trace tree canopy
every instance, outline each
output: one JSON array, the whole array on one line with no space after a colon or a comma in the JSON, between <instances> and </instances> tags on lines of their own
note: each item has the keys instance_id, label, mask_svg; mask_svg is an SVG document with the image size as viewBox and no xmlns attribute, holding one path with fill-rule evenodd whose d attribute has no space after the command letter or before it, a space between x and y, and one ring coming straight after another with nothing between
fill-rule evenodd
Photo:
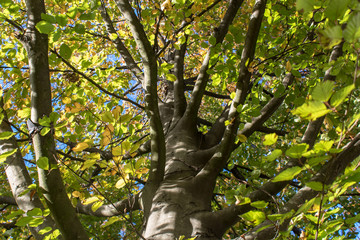
<instances>
[{"instance_id":1,"label":"tree canopy","mask_svg":"<svg viewBox=\"0 0 360 240\"><path fill-rule=\"evenodd\" d=\"M149 240L198 239L355 239L359 231L360 131L359 63L360 53L360 3L356 0L213 0L209 1L193 0L70 0L0 0L1 11L0 76L1 91L0 138L0 239L145 239Z\"/></svg>"}]
</instances>

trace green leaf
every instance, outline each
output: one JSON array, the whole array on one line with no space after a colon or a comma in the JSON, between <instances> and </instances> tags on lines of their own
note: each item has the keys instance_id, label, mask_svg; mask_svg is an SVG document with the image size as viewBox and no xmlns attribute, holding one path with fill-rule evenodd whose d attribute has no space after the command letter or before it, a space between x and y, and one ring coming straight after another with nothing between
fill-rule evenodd
<instances>
[{"instance_id":1,"label":"green leaf","mask_svg":"<svg viewBox=\"0 0 360 240\"><path fill-rule=\"evenodd\" d=\"M327 109L323 102L317 101L308 101L304 103L304 104L292 111L293 114L298 115L303 118L310 120L313 120L326 114L332 110Z\"/></svg>"},{"instance_id":2,"label":"green leaf","mask_svg":"<svg viewBox=\"0 0 360 240\"><path fill-rule=\"evenodd\" d=\"M253 210L241 215L242 217L248 221L250 221L253 225L257 225L264 221L266 218L265 213L261 211Z\"/></svg>"},{"instance_id":3,"label":"green leaf","mask_svg":"<svg viewBox=\"0 0 360 240\"><path fill-rule=\"evenodd\" d=\"M216 45L216 38L213 36L212 35L209 39L209 43L212 45Z\"/></svg>"},{"instance_id":4,"label":"green leaf","mask_svg":"<svg viewBox=\"0 0 360 240\"><path fill-rule=\"evenodd\" d=\"M53 229L50 227L46 227L42 229L39 231L40 236L41 235L45 235L44 234L49 232Z\"/></svg>"},{"instance_id":5,"label":"green leaf","mask_svg":"<svg viewBox=\"0 0 360 240\"><path fill-rule=\"evenodd\" d=\"M257 202L253 202L250 204L253 208L254 207L258 209L262 209L267 207L269 203L264 201L255 201Z\"/></svg>"},{"instance_id":6,"label":"green leaf","mask_svg":"<svg viewBox=\"0 0 360 240\"><path fill-rule=\"evenodd\" d=\"M326 155L325 156L315 157L309 159L308 164L312 167L317 165L331 158L329 157L331 156Z\"/></svg>"},{"instance_id":7,"label":"green leaf","mask_svg":"<svg viewBox=\"0 0 360 240\"><path fill-rule=\"evenodd\" d=\"M289 168L283 171L272 180L272 182L288 181L291 180L302 171L302 168L298 166L290 168Z\"/></svg>"},{"instance_id":8,"label":"green leaf","mask_svg":"<svg viewBox=\"0 0 360 240\"><path fill-rule=\"evenodd\" d=\"M318 101L325 102L329 100L333 92L332 90L333 90L335 83L332 81L324 81L326 82L321 82L317 84L315 88L313 90L311 95L313 99L313 100Z\"/></svg>"},{"instance_id":9,"label":"green leaf","mask_svg":"<svg viewBox=\"0 0 360 240\"><path fill-rule=\"evenodd\" d=\"M59 52L62 57L68 60L69 59L70 59L72 52L71 48L69 46L64 43L60 46L60 50Z\"/></svg>"},{"instance_id":10,"label":"green leaf","mask_svg":"<svg viewBox=\"0 0 360 240\"><path fill-rule=\"evenodd\" d=\"M168 74L170 73L166 74L166 79L172 82L175 82L176 80L176 76L173 74Z\"/></svg>"},{"instance_id":11,"label":"green leaf","mask_svg":"<svg viewBox=\"0 0 360 240\"><path fill-rule=\"evenodd\" d=\"M354 42L358 40L360 36L360 13L355 14L357 15L352 14L349 21L348 22L344 31L343 32L344 37L347 42Z\"/></svg>"},{"instance_id":12,"label":"green leaf","mask_svg":"<svg viewBox=\"0 0 360 240\"><path fill-rule=\"evenodd\" d=\"M36 27L40 33L47 34L48 34L54 31L55 27L50 23L46 21L41 21L36 24Z\"/></svg>"},{"instance_id":13,"label":"green leaf","mask_svg":"<svg viewBox=\"0 0 360 240\"><path fill-rule=\"evenodd\" d=\"M66 15L60 14L61 15L56 15L55 17L56 21L60 26L65 27L67 24L68 20Z\"/></svg>"},{"instance_id":14,"label":"green leaf","mask_svg":"<svg viewBox=\"0 0 360 240\"><path fill-rule=\"evenodd\" d=\"M54 16L47 14L41 13L41 19L53 24L56 23L56 18Z\"/></svg>"},{"instance_id":15,"label":"green leaf","mask_svg":"<svg viewBox=\"0 0 360 240\"><path fill-rule=\"evenodd\" d=\"M303 9L305 13L312 11L315 3L314 0L297 0L296 3L296 9L299 11Z\"/></svg>"},{"instance_id":16,"label":"green leaf","mask_svg":"<svg viewBox=\"0 0 360 240\"><path fill-rule=\"evenodd\" d=\"M13 219L14 217L24 214L24 211L20 210L15 210L17 211L13 211L8 215L6 217L7 220Z\"/></svg>"},{"instance_id":17,"label":"green leaf","mask_svg":"<svg viewBox=\"0 0 360 240\"><path fill-rule=\"evenodd\" d=\"M13 150L6 152L0 155L0 163L4 163L2 162L6 161L6 158L12 155L17 152L17 149L13 149Z\"/></svg>"},{"instance_id":18,"label":"green leaf","mask_svg":"<svg viewBox=\"0 0 360 240\"><path fill-rule=\"evenodd\" d=\"M264 156L263 159L267 161L273 161L282 155L282 150L278 149L276 149L272 151L270 155Z\"/></svg>"},{"instance_id":19,"label":"green leaf","mask_svg":"<svg viewBox=\"0 0 360 240\"><path fill-rule=\"evenodd\" d=\"M348 6L349 0L330 0L330 1L327 5L325 12L325 16L331 20L336 20L342 17L347 9L348 9Z\"/></svg>"},{"instance_id":20,"label":"green leaf","mask_svg":"<svg viewBox=\"0 0 360 240\"><path fill-rule=\"evenodd\" d=\"M352 91L355 87L354 84L350 84L352 85L349 85L340 89L341 90L336 91L330 100L330 102L331 106L336 107L340 105Z\"/></svg>"},{"instance_id":21,"label":"green leaf","mask_svg":"<svg viewBox=\"0 0 360 240\"><path fill-rule=\"evenodd\" d=\"M120 218L115 216L111 217L110 217L107 222L103 225L102 225L99 227L104 228L120 220Z\"/></svg>"},{"instance_id":22,"label":"green leaf","mask_svg":"<svg viewBox=\"0 0 360 240\"><path fill-rule=\"evenodd\" d=\"M37 166L40 168L44 170L49 170L49 161L47 157L40 157L36 162Z\"/></svg>"},{"instance_id":23,"label":"green leaf","mask_svg":"<svg viewBox=\"0 0 360 240\"><path fill-rule=\"evenodd\" d=\"M49 131L50 133L51 128L47 127L45 127L41 129L40 134L41 136L45 136Z\"/></svg>"},{"instance_id":24,"label":"green leaf","mask_svg":"<svg viewBox=\"0 0 360 240\"><path fill-rule=\"evenodd\" d=\"M84 13L78 18L81 20L94 20L96 16L96 14L94 13Z\"/></svg>"},{"instance_id":25,"label":"green leaf","mask_svg":"<svg viewBox=\"0 0 360 240\"><path fill-rule=\"evenodd\" d=\"M321 151L326 152L330 151L330 150L334 143L334 141L321 141L317 143L314 146L314 150L317 151Z\"/></svg>"},{"instance_id":26,"label":"green leaf","mask_svg":"<svg viewBox=\"0 0 360 240\"><path fill-rule=\"evenodd\" d=\"M91 207L91 210L94 212L98 209L103 205L103 201L99 201L95 202Z\"/></svg>"},{"instance_id":27,"label":"green leaf","mask_svg":"<svg viewBox=\"0 0 360 240\"><path fill-rule=\"evenodd\" d=\"M42 210L39 208L35 208L27 212L27 215L30 216L43 216Z\"/></svg>"},{"instance_id":28,"label":"green leaf","mask_svg":"<svg viewBox=\"0 0 360 240\"><path fill-rule=\"evenodd\" d=\"M101 118L104 122L108 122L109 123L113 122L114 119L111 112L107 111L103 113L101 117Z\"/></svg>"},{"instance_id":29,"label":"green leaf","mask_svg":"<svg viewBox=\"0 0 360 240\"><path fill-rule=\"evenodd\" d=\"M21 226L19 227L24 226L25 226L30 223L33 218L28 216L23 216L19 218L16 223L16 226Z\"/></svg>"},{"instance_id":30,"label":"green leaf","mask_svg":"<svg viewBox=\"0 0 360 240\"><path fill-rule=\"evenodd\" d=\"M1 132L0 135L0 140L5 140L10 138L16 134L14 132L4 131L6 132Z\"/></svg>"},{"instance_id":31,"label":"green leaf","mask_svg":"<svg viewBox=\"0 0 360 240\"><path fill-rule=\"evenodd\" d=\"M120 122L122 123L126 123L133 117L129 114L125 114L120 117Z\"/></svg>"},{"instance_id":32,"label":"green leaf","mask_svg":"<svg viewBox=\"0 0 360 240\"><path fill-rule=\"evenodd\" d=\"M44 219L39 217L34 217L36 218L31 218L33 219L29 222L29 226L32 227L36 227L40 225L44 222Z\"/></svg>"},{"instance_id":33,"label":"green leaf","mask_svg":"<svg viewBox=\"0 0 360 240\"><path fill-rule=\"evenodd\" d=\"M85 28L83 24L76 24L74 28L75 32L79 34L84 34L85 32Z\"/></svg>"},{"instance_id":34,"label":"green leaf","mask_svg":"<svg viewBox=\"0 0 360 240\"><path fill-rule=\"evenodd\" d=\"M341 26L337 25L335 26L326 28L323 32L324 35L332 40L339 40L339 41L341 40L343 36L343 32L342 31Z\"/></svg>"},{"instance_id":35,"label":"green leaf","mask_svg":"<svg viewBox=\"0 0 360 240\"><path fill-rule=\"evenodd\" d=\"M313 182L310 182L306 183L306 187L307 186L316 191L323 191L323 183L319 182L311 181Z\"/></svg>"},{"instance_id":36,"label":"green leaf","mask_svg":"<svg viewBox=\"0 0 360 240\"><path fill-rule=\"evenodd\" d=\"M276 143L278 138L278 135L275 133L270 133L272 134L268 134L264 136L264 139L263 143L266 147L266 145L271 145Z\"/></svg>"},{"instance_id":37,"label":"green leaf","mask_svg":"<svg viewBox=\"0 0 360 240\"><path fill-rule=\"evenodd\" d=\"M304 143L300 144L298 144L290 147L286 152L285 154L290 157L293 158L298 158L302 157L302 154L306 152L309 147L309 145Z\"/></svg>"},{"instance_id":38,"label":"green leaf","mask_svg":"<svg viewBox=\"0 0 360 240\"><path fill-rule=\"evenodd\" d=\"M17 114L19 118L29 118L31 113L31 109L29 108L25 108L20 110L17 112Z\"/></svg>"}]
</instances>

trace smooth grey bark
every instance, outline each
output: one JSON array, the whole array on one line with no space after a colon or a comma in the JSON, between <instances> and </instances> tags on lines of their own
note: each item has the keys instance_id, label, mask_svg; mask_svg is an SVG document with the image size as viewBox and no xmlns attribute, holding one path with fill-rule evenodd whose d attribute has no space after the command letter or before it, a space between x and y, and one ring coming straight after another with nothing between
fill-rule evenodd
<instances>
[{"instance_id":1,"label":"smooth grey bark","mask_svg":"<svg viewBox=\"0 0 360 240\"><path fill-rule=\"evenodd\" d=\"M64 239L89 239L76 214L75 210L70 201L67 195L57 163L56 156L54 139L52 135L52 130L43 137L38 131L31 135L36 158L36 160L45 156L48 160L49 169L45 170L38 167L39 186L54 219L61 232ZM31 109L31 122L38 124L40 118L48 117L52 111L51 100L51 93L48 58L48 36L45 34L40 34L35 26L41 19L41 14L45 12L45 5L43 0L26 0L27 22L27 27L24 35L20 38L27 52L30 71Z\"/></svg>"},{"instance_id":2,"label":"smooth grey bark","mask_svg":"<svg viewBox=\"0 0 360 240\"><path fill-rule=\"evenodd\" d=\"M18 206L24 212L24 216L26 216L28 211L37 208L44 210L44 207L39 199L37 193L32 196L32 192L30 192L23 194L24 191L28 190L28 186L32 184L32 180L30 176L26 166L24 162L20 151L16 142L15 137L10 138L5 140L0 140L0 154L2 154L16 150L14 154L8 157L5 162L5 171L14 199L7 199L9 204L14 204ZM40 230L46 227L51 227L53 231L57 228L52 218L49 216L44 218L44 222L40 225L36 227L29 227L30 230L35 239L42 239L51 232L43 235L39 234ZM0 125L0 133L9 132L13 132L10 126L7 122L6 112L2 110L3 119Z\"/></svg>"},{"instance_id":3,"label":"smooth grey bark","mask_svg":"<svg viewBox=\"0 0 360 240\"><path fill-rule=\"evenodd\" d=\"M166 155L165 140L162 121L161 119L158 102L157 87L158 78L157 73L157 62L156 55L139 20L135 14L128 0L115 0L116 4L129 26L142 58L144 73L144 79L142 83L145 93L145 110L150 122L150 137L151 161L149 175L148 179L142 193L142 205L144 210L145 222L147 222L154 195L158 188L164 177Z\"/></svg>"}]
</instances>

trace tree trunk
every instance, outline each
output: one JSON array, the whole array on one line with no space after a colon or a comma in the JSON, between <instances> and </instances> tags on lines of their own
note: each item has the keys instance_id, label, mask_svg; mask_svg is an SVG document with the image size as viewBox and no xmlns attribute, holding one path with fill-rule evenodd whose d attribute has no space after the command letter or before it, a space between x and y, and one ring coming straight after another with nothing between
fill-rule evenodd
<instances>
[{"instance_id":1,"label":"tree trunk","mask_svg":"<svg viewBox=\"0 0 360 240\"><path fill-rule=\"evenodd\" d=\"M168 133L166 139L166 150L167 148L165 174L164 179L157 190L154 196L150 212L147 218L144 234L145 239L167 240L178 239L181 235L187 238L194 237L198 239L221 239L221 235L217 235L218 229L214 228L211 216L212 183L210 182L205 186L199 181L196 176L200 169L210 158L214 151L211 149L201 149L203 136L199 133L182 122Z\"/></svg>"}]
</instances>

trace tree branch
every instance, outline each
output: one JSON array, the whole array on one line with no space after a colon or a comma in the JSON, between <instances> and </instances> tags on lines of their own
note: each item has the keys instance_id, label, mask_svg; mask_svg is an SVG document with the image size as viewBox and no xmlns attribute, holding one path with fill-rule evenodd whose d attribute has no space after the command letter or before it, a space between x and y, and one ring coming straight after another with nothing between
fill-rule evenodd
<instances>
[{"instance_id":1,"label":"tree branch","mask_svg":"<svg viewBox=\"0 0 360 240\"><path fill-rule=\"evenodd\" d=\"M24 191L28 190L28 186L32 184L32 180L25 164L14 136L12 138L0 140L0 154L3 154L7 152L16 151L13 155L7 157L5 163L6 164L5 171L12 193L13 197L4 196L0 196L0 203L4 204L17 205L22 211L27 212L35 208L45 209L44 208L36 193L33 197L30 192L23 194ZM43 239L45 235L38 234L40 230L46 227L56 228L55 223L51 217L46 217L42 225L35 227L30 227L30 230L36 239ZM2 98L0 102L3 117L5 118L1 121L0 128L0 133L7 132L13 132L11 127L8 123L7 114L2 108L3 107Z\"/></svg>"},{"instance_id":2,"label":"tree branch","mask_svg":"<svg viewBox=\"0 0 360 240\"><path fill-rule=\"evenodd\" d=\"M247 65L253 60L256 46L256 44L266 6L266 0L257 0L250 18L249 27L246 36L245 44L243 50L241 59L238 79L236 87L236 93L231 105L228 119L232 123L227 126L223 137L217 151L201 171L197 175L198 180L202 182L210 191L214 188L217 176L224 167L233 149L235 139L239 123L237 108L240 104L243 104L247 96L251 74L248 70ZM262 117L257 117L261 126L264 121L263 118L268 116L268 114L265 106L262 113ZM268 108L271 109L272 105L271 103ZM276 100L272 99L273 103Z\"/></svg>"},{"instance_id":3,"label":"tree branch","mask_svg":"<svg viewBox=\"0 0 360 240\"><path fill-rule=\"evenodd\" d=\"M175 50L175 59L174 70L176 78L176 80L174 83L174 110L173 121L175 122L182 117L186 109L187 102L184 93L184 61L186 50L187 44L186 43L182 44L179 50Z\"/></svg>"},{"instance_id":4,"label":"tree branch","mask_svg":"<svg viewBox=\"0 0 360 240\"><path fill-rule=\"evenodd\" d=\"M152 203L152 197L158 187L164 176L166 155L165 138L158 105L157 84L157 61L155 52L153 50L142 25L137 17L128 1L129 0L115 0L116 4L121 12L126 21L129 26L138 48L144 65L144 76L143 87L145 90L145 96L146 112L150 121L151 157L151 161L149 177L143 191L144 207L145 219L150 212L150 208Z\"/></svg>"},{"instance_id":5,"label":"tree branch","mask_svg":"<svg viewBox=\"0 0 360 240\"><path fill-rule=\"evenodd\" d=\"M117 50L120 53L124 60L126 64L131 70L134 75L142 82L144 77L142 72L141 70L136 63L128 50L118 35L113 25L113 23L111 19L106 10L105 4L103 0L102 2L101 0L100 13L104 21L108 34L116 34L117 38L111 41L114 43Z\"/></svg>"},{"instance_id":6,"label":"tree branch","mask_svg":"<svg viewBox=\"0 0 360 240\"><path fill-rule=\"evenodd\" d=\"M137 195L132 196L127 199L122 200L117 202L105 205L103 205L96 210L95 212L91 209L93 204L84 205L80 203L80 200L78 203L76 207L76 211L79 213L98 217L108 217L122 215L128 212L138 210L140 209L139 199L139 194L135 194Z\"/></svg>"},{"instance_id":7,"label":"tree branch","mask_svg":"<svg viewBox=\"0 0 360 240\"><path fill-rule=\"evenodd\" d=\"M48 168L37 168L39 184L47 205L51 212L51 214L65 239L88 239L87 233L80 222L72 205L67 195L60 171L57 167L57 161L55 155L55 145L54 138L51 132L43 136L37 131L32 136L32 141L34 149L36 162L40 159L46 159ZM46 13L45 8L45 4L43 0L26 0L27 22L27 28L22 39L22 43L26 50L28 58L30 70L30 74L29 78L30 82L31 98L31 119L27 120L37 125L42 117L49 117L52 110L51 91L48 56L48 34L42 34L37 30L36 25L42 20L41 16Z\"/></svg>"},{"instance_id":8,"label":"tree branch","mask_svg":"<svg viewBox=\"0 0 360 240\"><path fill-rule=\"evenodd\" d=\"M195 122L204 92L209 79L209 74L206 72L209 68L209 64L211 56L212 56L214 47L218 44L222 42L225 36L228 31L228 29L236 15L238 10L242 4L244 0L231 0L226 12L218 28L217 27L213 35L216 40L216 44L210 47L203 61L199 74L195 83L194 89L190 100L185 113L185 116L188 121L193 121L193 125L197 123Z\"/></svg>"},{"instance_id":9,"label":"tree branch","mask_svg":"<svg viewBox=\"0 0 360 240\"><path fill-rule=\"evenodd\" d=\"M0 196L0 204L14 205L17 206L17 204L15 200L15 198L8 196Z\"/></svg>"}]
</instances>

